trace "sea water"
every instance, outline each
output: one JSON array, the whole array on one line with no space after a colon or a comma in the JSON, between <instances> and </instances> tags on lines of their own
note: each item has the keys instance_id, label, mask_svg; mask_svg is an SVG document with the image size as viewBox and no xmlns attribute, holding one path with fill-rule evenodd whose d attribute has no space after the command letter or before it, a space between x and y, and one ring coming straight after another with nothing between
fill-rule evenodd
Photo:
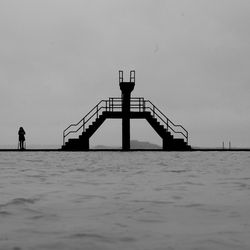
<instances>
[{"instance_id":1,"label":"sea water","mask_svg":"<svg viewBox=\"0 0 250 250\"><path fill-rule=\"evenodd\" d=\"M202 250L250 250L250 153L246 152L0 152L0 250L42 250L46 249L61 250L79 249L88 250L183 250L191 249Z\"/></svg>"}]
</instances>

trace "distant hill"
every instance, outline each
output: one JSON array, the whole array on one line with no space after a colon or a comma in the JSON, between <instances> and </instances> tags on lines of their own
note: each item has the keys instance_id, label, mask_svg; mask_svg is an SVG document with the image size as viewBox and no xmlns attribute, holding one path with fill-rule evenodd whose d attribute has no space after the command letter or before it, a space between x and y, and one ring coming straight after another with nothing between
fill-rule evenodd
<instances>
[{"instance_id":1,"label":"distant hill","mask_svg":"<svg viewBox=\"0 0 250 250\"><path fill-rule=\"evenodd\" d=\"M161 147L159 145L155 144L145 141L131 140L131 149L161 149Z\"/></svg>"},{"instance_id":2,"label":"distant hill","mask_svg":"<svg viewBox=\"0 0 250 250\"><path fill-rule=\"evenodd\" d=\"M161 149L161 147L159 145L151 143L151 142L144 141L132 140L131 141L131 149ZM95 149L121 149L121 147L117 146L108 146L102 145L98 145L92 148Z\"/></svg>"},{"instance_id":3,"label":"distant hill","mask_svg":"<svg viewBox=\"0 0 250 250\"><path fill-rule=\"evenodd\" d=\"M121 149L121 147L115 146L108 146L102 145L99 145L95 146L91 149L95 149L93 150L97 149L98 150L101 149L105 149L103 150L108 149Z\"/></svg>"}]
</instances>

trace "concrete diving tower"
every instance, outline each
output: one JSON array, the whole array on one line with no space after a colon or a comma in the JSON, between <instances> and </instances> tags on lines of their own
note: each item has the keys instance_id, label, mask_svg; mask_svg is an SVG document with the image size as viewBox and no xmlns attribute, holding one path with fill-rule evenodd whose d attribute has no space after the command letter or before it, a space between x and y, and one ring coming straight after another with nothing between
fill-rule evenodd
<instances>
[{"instance_id":1,"label":"concrete diving tower","mask_svg":"<svg viewBox=\"0 0 250 250\"><path fill-rule=\"evenodd\" d=\"M162 150L167 151L184 151L191 150L191 148L188 144L188 131L181 125L177 125L174 123L159 110L152 102L141 97L137 97L131 98L131 94L135 86L135 71L130 71L130 78L128 82L125 82L123 78L123 71L119 71L119 84L121 92L121 98L117 97L111 97L106 100L102 100L94 107L77 123L69 125L63 132L63 143L62 150L69 151L89 151L89 141L91 137L103 123L107 119L122 119L122 150L127 151L131 150L130 145L130 119L146 119L155 131L162 139ZM66 143L66 139L70 136L76 135L73 138L69 138Z\"/></svg>"}]
</instances>

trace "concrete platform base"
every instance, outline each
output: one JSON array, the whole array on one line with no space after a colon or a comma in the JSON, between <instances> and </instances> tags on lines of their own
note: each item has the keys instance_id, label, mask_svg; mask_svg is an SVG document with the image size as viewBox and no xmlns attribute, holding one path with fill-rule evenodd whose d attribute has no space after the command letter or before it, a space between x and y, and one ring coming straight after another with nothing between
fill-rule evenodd
<instances>
[{"instance_id":1,"label":"concrete platform base","mask_svg":"<svg viewBox=\"0 0 250 250\"><path fill-rule=\"evenodd\" d=\"M173 152L194 152L201 151L208 152L212 151L217 152L246 152L250 151L250 148L233 148L229 149L215 148L193 148L189 150L179 150L173 151L175 150L170 151L166 151L161 149L130 149L129 151L125 151L121 149L91 149L88 151L80 151L71 150L73 151L67 150L67 151L60 149L28 149L24 150L14 149L0 149L0 152L21 152L19 153L28 152L100 152L98 151L106 152L104 151L111 152L141 152L139 151L148 152L166 152L164 153Z\"/></svg>"}]
</instances>

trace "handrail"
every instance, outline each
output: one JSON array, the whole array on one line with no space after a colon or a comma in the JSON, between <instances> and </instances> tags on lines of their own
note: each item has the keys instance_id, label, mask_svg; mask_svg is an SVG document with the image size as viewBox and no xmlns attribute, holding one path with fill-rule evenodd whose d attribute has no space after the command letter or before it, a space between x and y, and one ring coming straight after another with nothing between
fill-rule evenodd
<instances>
[{"instance_id":1,"label":"handrail","mask_svg":"<svg viewBox=\"0 0 250 250\"><path fill-rule=\"evenodd\" d=\"M89 120L95 116L97 112L93 114L92 113L91 117L88 118L77 130L71 131L70 131L66 134L65 135L66 138L69 134L78 132L82 127L83 129L83 127ZM104 108L106 107L101 107L97 109L99 110L97 111L99 111ZM83 118L81 121L82 121L85 119Z\"/></svg>"},{"instance_id":2,"label":"handrail","mask_svg":"<svg viewBox=\"0 0 250 250\"><path fill-rule=\"evenodd\" d=\"M153 106L154 110L150 109L152 110L154 114L156 114L155 111L156 109L167 121L167 123L161 119L161 118L158 114L157 116L167 125L167 129L168 127L175 133L181 133L186 139L187 144L188 142L188 132L183 126L178 124L179 125L174 124L169 118L165 116L166 115L162 113L161 110L158 109L151 101L147 100L144 102L149 103ZM169 127L169 122L175 127L179 127L186 132L185 133L185 134L181 132L175 131L170 125ZM148 106L147 108L149 108Z\"/></svg>"},{"instance_id":3,"label":"handrail","mask_svg":"<svg viewBox=\"0 0 250 250\"><path fill-rule=\"evenodd\" d=\"M167 129L168 128L172 129L170 130L177 134L182 134L184 138L185 137L187 140L187 134L186 136L183 132L179 131L175 131L171 126L168 126L170 125L161 118L163 117L160 117L156 112L155 114L163 123L167 125ZM148 107L146 108L149 109L153 112L154 112L152 108ZM168 121L170 121L169 118ZM177 124L176 126L178 126Z\"/></svg>"},{"instance_id":4,"label":"handrail","mask_svg":"<svg viewBox=\"0 0 250 250\"><path fill-rule=\"evenodd\" d=\"M73 133L77 133L82 127L84 132L85 131L87 123L95 116L99 117L99 113L103 110L111 112L122 112L122 98L118 97L112 97L107 100L102 100L98 102L98 104L93 107L79 122L74 124L70 124L63 132L63 145L65 145L65 139L69 134ZM167 131L169 129L176 134L181 134L186 140L187 145L188 143L188 131L181 125L174 124L167 116L150 101L146 100L142 97L135 97L131 99L130 106L132 111L133 110L137 109L137 112L144 112L148 109L154 116L156 115L167 127ZM73 127L77 127L75 130L68 130ZM182 131L175 130L179 127Z\"/></svg>"},{"instance_id":5,"label":"handrail","mask_svg":"<svg viewBox=\"0 0 250 250\"><path fill-rule=\"evenodd\" d=\"M88 114L84 116L78 123L69 125L63 132L63 145L65 145L65 138L71 133L75 133L79 131L84 125L85 127L86 122L84 121L88 115L89 115L95 110L94 116L100 109L98 108L101 103L104 102L106 103L108 101L104 100L102 100L87 113ZM79 125L81 122L82 124L77 130L71 131L67 133L65 132L68 130L72 127L75 127ZM91 119L93 116L92 114ZM89 122L89 119L88 120Z\"/></svg>"}]
</instances>

